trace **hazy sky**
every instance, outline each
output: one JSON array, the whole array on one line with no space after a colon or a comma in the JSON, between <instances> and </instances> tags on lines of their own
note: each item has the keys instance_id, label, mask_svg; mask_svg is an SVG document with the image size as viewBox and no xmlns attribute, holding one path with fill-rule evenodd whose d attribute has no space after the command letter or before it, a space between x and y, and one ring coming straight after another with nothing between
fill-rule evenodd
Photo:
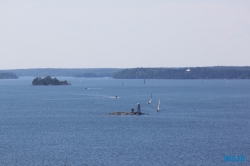
<instances>
[{"instance_id":1,"label":"hazy sky","mask_svg":"<svg viewBox=\"0 0 250 166\"><path fill-rule=\"evenodd\" d=\"M207 66L250 66L250 0L180 0L176 1L172 0L126 0L122 1L116 0L0 0L0 69L35 68L85 68L108 67L116 68L147 67L184 67Z\"/></svg>"}]
</instances>

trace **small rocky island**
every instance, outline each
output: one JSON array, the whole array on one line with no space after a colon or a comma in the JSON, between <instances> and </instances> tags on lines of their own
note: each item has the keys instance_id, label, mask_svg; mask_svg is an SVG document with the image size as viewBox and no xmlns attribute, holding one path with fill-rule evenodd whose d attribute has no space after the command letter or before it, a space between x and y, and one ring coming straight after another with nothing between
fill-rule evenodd
<instances>
[{"instance_id":1,"label":"small rocky island","mask_svg":"<svg viewBox=\"0 0 250 166\"><path fill-rule=\"evenodd\" d=\"M63 81L59 81L59 80L55 78L50 78L52 77L48 76L44 78L38 77L37 77L32 81L32 85L72 85L66 81L67 80Z\"/></svg>"},{"instance_id":2,"label":"small rocky island","mask_svg":"<svg viewBox=\"0 0 250 166\"><path fill-rule=\"evenodd\" d=\"M110 113L107 115L147 115L149 114L140 112L140 105L141 104L137 103L137 112L134 112L134 108L131 109L131 112L116 112Z\"/></svg>"},{"instance_id":3,"label":"small rocky island","mask_svg":"<svg viewBox=\"0 0 250 166\"><path fill-rule=\"evenodd\" d=\"M139 112L114 112L112 113L107 114L110 115L150 115L145 113Z\"/></svg>"}]
</instances>

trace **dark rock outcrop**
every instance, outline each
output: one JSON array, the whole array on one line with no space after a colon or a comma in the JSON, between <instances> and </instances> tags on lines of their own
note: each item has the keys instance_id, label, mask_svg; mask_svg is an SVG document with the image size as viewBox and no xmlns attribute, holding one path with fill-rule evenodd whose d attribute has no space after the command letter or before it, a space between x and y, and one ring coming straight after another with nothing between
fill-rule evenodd
<instances>
[{"instance_id":1,"label":"dark rock outcrop","mask_svg":"<svg viewBox=\"0 0 250 166\"><path fill-rule=\"evenodd\" d=\"M107 114L110 115L148 115L150 114L138 112L114 112L112 113Z\"/></svg>"}]
</instances>

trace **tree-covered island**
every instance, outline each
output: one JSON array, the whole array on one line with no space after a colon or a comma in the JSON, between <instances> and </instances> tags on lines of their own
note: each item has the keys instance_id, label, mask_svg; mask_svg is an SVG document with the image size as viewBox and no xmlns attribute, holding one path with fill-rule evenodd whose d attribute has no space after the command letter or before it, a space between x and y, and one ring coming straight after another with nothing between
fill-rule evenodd
<instances>
[{"instance_id":1,"label":"tree-covered island","mask_svg":"<svg viewBox=\"0 0 250 166\"><path fill-rule=\"evenodd\" d=\"M44 78L38 77L37 77L32 81L32 85L72 85L66 81L67 80L63 81L59 81L59 80L55 78L50 78L52 77L48 76Z\"/></svg>"},{"instance_id":2,"label":"tree-covered island","mask_svg":"<svg viewBox=\"0 0 250 166\"><path fill-rule=\"evenodd\" d=\"M0 73L0 79L18 79L18 76L16 74L12 73Z\"/></svg>"}]
</instances>

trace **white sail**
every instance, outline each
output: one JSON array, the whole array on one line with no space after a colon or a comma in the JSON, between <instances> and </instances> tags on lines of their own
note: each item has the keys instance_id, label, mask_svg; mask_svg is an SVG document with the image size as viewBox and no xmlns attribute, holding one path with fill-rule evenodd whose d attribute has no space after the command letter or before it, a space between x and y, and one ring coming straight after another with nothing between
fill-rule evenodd
<instances>
[{"instance_id":1,"label":"white sail","mask_svg":"<svg viewBox=\"0 0 250 166\"><path fill-rule=\"evenodd\" d=\"M148 102L148 104L151 104L152 99L151 98Z\"/></svg>"},{"instance_id":2,"label":"white sail","mask_svg":"<svg viewBox=\"0 0 250 166\"><path fill-rule=\"evenodd\" d=\"M160 100L159 98L157 109L156 111L159 111L160 109Z\"/></svg>"},{"instance_id":3,"label":"white sail","mask_svg":"<svg viewBox=\"0 0 250 166\"><path fill-rule=\"evenodd\" d=\"M152 98L152 94L151 92L151 97L149 101L148 100L148 104L151 104Z\"/></svg>"}]
</instances>

